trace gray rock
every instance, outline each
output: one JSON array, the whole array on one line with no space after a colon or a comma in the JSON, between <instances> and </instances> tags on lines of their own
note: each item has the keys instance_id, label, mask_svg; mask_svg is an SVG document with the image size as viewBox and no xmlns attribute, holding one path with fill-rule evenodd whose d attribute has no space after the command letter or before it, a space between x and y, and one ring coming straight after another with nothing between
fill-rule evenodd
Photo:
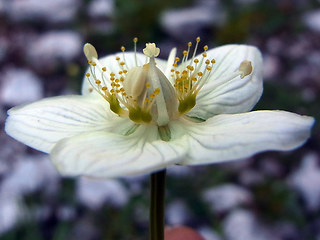
<instances>
[{"instance_id":1,"label":"gray rock","mask_svg":"<svg viewBox=\"0 0 320 240\"><path fill-rule=\"evenodd\" d=\"M11 20L15 21L19 21L30 20L35 21L44 20L51 23L56 23L67 22L73 20L80 6L80 0L45 0L47 1L39 0L3 0L3 6L4 12L8 15Z\"/></svg>"},{"instance_id":2,"label":"gray rock","mask_svg":"<svg viewBox=\"0 0 320 240\"><path fill-rule=\"evenodd\" d=\"M116 207L120 207L124 205L128 202L129 198L129 194L125 187L117 180L98 180L90 179L83 177L78 179L77 186L77 197L81 203L92 209L97 209L101 208L103 204L107 202L109 204Z\"/></svg>"},{"instance_id":3,"label":"gray rock","mask_svg":"<svg viewBox=\"0 0 320 240\"><path fill-rule=\"evenodd\" d=\"M188 39L190 39L186 41L192 41L201 30L205 27L207 27L213 24L218 25L224 21L225 15L222 10L220 6L218 1L198 1L198 4L192 7L176 10L168 10L164 12L161 16L160 20L161 24L166 31L171 35L178 39L185 41Z\"/></svg>"},{"instance_id":4,"label":"gray rock","mask_svg":"<svg viewBox=\"0 0 320 240\"><path fill-rule=\"evenodd\" d=\"M318 32L320 32L320 9L318 9L316 10L310 11L303 15L302 20L307 27L312 30Z\"/></svg>"},{"instance_id":5,"label":"gray rock","mask_svg":"<svg viewBox=\"0 0 320 240\"><path fill-rule=\"evenodd\" d=\"M223 222L223 229L226 239L227 240L280 240L279 237L271 233L271 231L261 224L260 224L258 220L250 211L244 210L235 210L226 217Z\"/></svg>"},{"instance_id":6,"label":"gray rock","mask_svg":"<svg viewBox=\"0 0 320 240\"><path fill-rule=\"evenodd\" d=\"M242 187L232 184L226 184L206 190L203 194L204 199L209 203L212 209L212 211L216 212L221 213L231 210L233 208L243 204L248 204L252 202L252 196L250 192L246 189Z\"/></svg>"},{"instance_id":7,"label":"gray rock","mask_svg":"<svg viewBox=\"0 0 320 240\"><path fill-rule=\"evenodd\" d=\"M320 186L319 184L320 180L320 176L319 157L317 153L310 153L303 157L300 167L293 173L291 175L288 179L289 185L295 190L300 193L306 204L307 210L311 211L315 211L319 209L320 205Z\"/></svg>"},{"instance_id":8,"label":"gray rock","mask_svg":"<svg viewBox=\"0 0 320 240\"><path fill-rule=\"evenodd\" d=\"M50 67L55 64L62 63L67 63L76 57L82 54L82 49L83 43L82 39L79 34L72 31L52 31L44 34L35 40L30 43L27 49L27 55L31 65L38 69Z\"/></svg>"},{"instance_id":9,"label":"gray rock","mask_svg":"<svg viewBox=\"0 0 320 240\"><path fill-rule=\"evenodd\" d=\"M166 215L167 223L170 225L184 225L190 218L190 212L188 208L184 202L180 200L176 200L176 201L170 203L166 208Z\"/></svg>"},{"instance_id":10,"label":"gray rock","mask_svg":"<svg viewBox=\"0 0 320 240\"><path fill-rule=\"evenodd\" d=\"M90 2L88 10L88 14L93 18L106 17L111 17L114 11L114 0L94 0Z\"/></svg>"},{"instance_id":11,"label":"gray rock","mask_svg":"<svg viewBox=\"0 0 320 240\"><path fill-rule=\"evenodd\" d=\"M5 70L2 74L2 82L0 90L0 99L2 103L11 106L17 105L33 101L38 100L43 97L41 83L39 78L31 71L27 69L17 68L10 68Z\"/></svg>"}]
</instances>

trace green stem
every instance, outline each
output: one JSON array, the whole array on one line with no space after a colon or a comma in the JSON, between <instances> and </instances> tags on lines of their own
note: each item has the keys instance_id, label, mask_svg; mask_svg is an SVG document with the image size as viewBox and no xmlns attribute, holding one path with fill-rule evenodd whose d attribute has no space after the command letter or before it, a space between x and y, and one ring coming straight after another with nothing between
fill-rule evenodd
<instances>
[{"instance_id":1,"label":"green stem","mask_svg":"<svg viewBox=\"0 0 320 240\"><path fill-rule=\"evenodd\" d=\"M150 240L163 240L164 238L164 214L165 192L165 186L166 170L161 170L161 171L154 173L153 172L150 176L151 186L151 191L150 195L151 199L150 210Z\"/></svg>"}]
</instances>

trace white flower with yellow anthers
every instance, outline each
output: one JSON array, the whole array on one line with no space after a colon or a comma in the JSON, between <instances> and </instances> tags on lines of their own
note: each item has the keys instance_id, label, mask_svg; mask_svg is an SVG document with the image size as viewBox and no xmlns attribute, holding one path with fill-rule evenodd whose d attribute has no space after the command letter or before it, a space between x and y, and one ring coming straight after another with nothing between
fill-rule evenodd
<instances>
[{"instance_id":1,"label":"white flower with yellow anthers","mask_svg":"<svg viewBox=\"0 0 320 240\"><path fill-rule=\"evenodd\" d=\"M197 165L233 160L248 157L258 152L268 150L291 150L303 144L310 135L310 130L314 122L313 118L283 111L257 111L249 112L260 98L262 91L262 58L259 50L254 47L245 45L228 45L209 50L206 45L201 55L195 55L201 39L197 38L194 52L189 51L192 44L188 42L188 49L183 52L182 60L176 56L176 49L172 50L167 61L157 59L160 49L153 43L147 43L142 55L136 52L136 39L134 52L126 52L124 46L121 53L99 59L95 48L89 44L84 45L84 51L89 63L89 69L86 74L81 96L65 96L50 98L10 109L5 128L8 134L18 140L38 150L49 153L58 170L64 175L71 176L83 175L98 178L125 176L142 174L162 169L172 164Z\"/></svg>"}]
</instances>

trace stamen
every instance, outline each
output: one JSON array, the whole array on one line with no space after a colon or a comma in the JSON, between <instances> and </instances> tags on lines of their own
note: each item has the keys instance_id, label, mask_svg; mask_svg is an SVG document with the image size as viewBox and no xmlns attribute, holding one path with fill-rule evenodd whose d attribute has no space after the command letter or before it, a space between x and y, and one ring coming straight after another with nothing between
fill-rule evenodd
<instances>
[{"instance_id":1,"label":"stamen","mask_svg":"<svg viewBox=\"0 0 320 240\"><path fill-rule=\"evenodd\" d=\"M136 55L137 49L137 45L138 39L136 36L133 40L134 44L134 52L135 64L136 68L138 66L137 61L137 53Z\"/></svg>"},{"instance_id":2,"label":"stamen","mask_svg":"<svg viewBox=\"0 0 320 240\"><path fill-rule=\"evenodd\" d=\"M241 74L240 76L242 80L245 76L246 76L250 74L251 74L253 68L252 65L251 61L244 60L240 65L238 70L239 70Z\"/></svg>"}]
</instances>

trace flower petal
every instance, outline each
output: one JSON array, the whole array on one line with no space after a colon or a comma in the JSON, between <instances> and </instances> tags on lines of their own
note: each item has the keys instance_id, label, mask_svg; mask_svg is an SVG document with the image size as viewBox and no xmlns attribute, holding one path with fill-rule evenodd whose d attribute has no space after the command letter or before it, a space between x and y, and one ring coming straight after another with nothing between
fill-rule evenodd
<instances>
[{"instance_id":1,"label":"flower petal","mask_svg":"<svg viewBox=\"0 0 320 240\"><path fill-rule=\"evenodd\" d=\"M186 146L181 146L173 147L171 143L160 140L159 139L157 126L146 126L140 125L135 132L128 136L123 136L116 134L101 131L88 133L80 134L71 138L60 141L54 148L51 153L51 157L58 170L64 175L69 176L75 176L82 175L97 178L123 177L142 174L157 170L162 169L169 165L180 162L185 154L186 150Z\"/></svg>"},{"instance_id":2,"label":"flower petal","mask_svg":"<svg viewBox=\"0 0 320 240\"><path fill-rule=\"evenodd\" d=\"M175 123L171 126L176 139L183 132L187 133L181 138L181 143L188 145L190 150L187 158L182 164L193 165L222 162L223 161L234 160L251 156L256 153L268 150L291 150L301 145L308 139L314 120L312 117L302 116L292 113L283 111L254 111L254 112L235 114L226 114L213 117L202 123ZM185 129L181 129L183 125Z\"/></svg>"},{"instance_id":3,"label":"flower petal","mask_svg":"<svg viewBox=\"0 0 320 240\"><path fill-rule=\"evenodd\" d=\"M126 119L122 119L109 111L109 106L107 102L101 98L97 98L89 96L63 96L57 97L49 98L29 104L13 108L8 111L9 116L6 121L5 130L10 136L29 146L44 152L49 152L57 142L64 138L72 136L84 132L102 130L122 131L124 132L131 128L134 124ZM120 124L124 122L125 120L126 124ZM118 125L123 127L119 128Z\"/></svg>"},{"instance_id":4,"label":"flower petal","mask_svg":"<svg viewBox=\"0 0 320 240\"><path fill-rule=\"evenodd\" d=\"M107 71L110 72L114 72L116 75L121 69L117 60L116 61L116 57L120 57L120 61L124 61L125 58L126 68L129 69L136 66L135 60L135 56L134 52L123 52L125 53L120 52L120 53L113 54L100 58L99 59L100 62L102 66L106 67ZM95 91L92 91L92 88L87 79L87 77L84 77L82 85L82 89L81 91L82 95L88 94L91 93L95 93L96 95ZM145 55L140 53L136 53L137 61L137 66L141 66L147 63L148 59ZM156 59L157 67L163 72L165 72L167 65L167 61L157 58ZM86 73L89 72L88 68L86 72ZM123 58L124 55L124 60Z\"/></svg>"},{"instance_id":5,"label":"flower petal","mask_svg":"<svg viewBox=\"0 0 320 240\"><path fill-rule=\"evenodd\" d=\"M197 96L197 101L196 105L188 114L188 116L197 117L205 120L215 115L227 113L239 113L251 110L261 96L263 88L262 79L263 75L262 68L262 57L260 52L256 47L245 45L227 45L210 50L207 52L208 58L217 60L213 66L210 77ZM240 76L231 78L228 76L237 71L242 61L247 60L252 62L253 72L249 75L241 79Z\"/></svg>"}]
</instances>

